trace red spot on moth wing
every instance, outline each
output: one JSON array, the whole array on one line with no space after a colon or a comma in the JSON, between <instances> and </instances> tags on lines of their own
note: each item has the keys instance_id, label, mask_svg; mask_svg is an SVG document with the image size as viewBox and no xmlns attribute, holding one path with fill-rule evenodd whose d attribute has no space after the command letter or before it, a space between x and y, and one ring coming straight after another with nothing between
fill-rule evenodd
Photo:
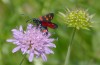
<instances>
[{"instance_id":1,"label":"red spot on moth wing","mask_svg":"<svg viewBox=\"0 0 100 65\"><path fill-rule=\"evenodd\" d=\"M48 26L48 22L43 21L41 22L42 26L48 27L46 26Z\"/></svg>"},{"instance_id":2,"label":"red spot on moth wing","mask_svg":"<svg viewBox=\"0 0 100 65\"><path fill-rule=\"evenodd\" d=\"M39 20L40 18L40 21L51 22L52 18L53 20L54 14L52 13L50 13L44 16L40 16Z\"/></svg>"},{"instance_id":3,"label":"red spot on moth wing","mask_svg":"<svg viewBox=\"0 0 100 65\"><path fill-rule=\"evenodd\" d=\"M48 22L42 21L41 25L42 23L42 26L49 27L55 29L56 27L56 25L54 23L50 22Z\"/></svg>"},{"instance_id":4,"label":"red spot on moth wing","mask_svg":"<svg viewBox=\"0 0 100 65\"><path fill-rule=\"evenodd\" d=\"M43 21L42 15L39 19L41 20L39 21Z\"/></svg>"}]
</instances>

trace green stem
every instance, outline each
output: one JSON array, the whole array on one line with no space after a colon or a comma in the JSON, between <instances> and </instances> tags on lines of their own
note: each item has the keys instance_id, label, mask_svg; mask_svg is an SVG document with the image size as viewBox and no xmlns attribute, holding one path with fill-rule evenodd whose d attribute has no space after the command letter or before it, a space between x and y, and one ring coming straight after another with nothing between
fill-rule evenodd
<instances>
[{"instance_id":1,"label":"green stem","mask_svg":"<svg viewBox=\"0 0 100 65\"><path fill-rule=\"evenodd\" d=\"M26 54L25 54L19 65L23 65L22 64L26 56Z\"/></svg>"},{"instance_id":2,"label":"green stem","mask_svg":"<svg viewBox=\"0 0 100 65\"><path fill-rule=\"evenodd\" d=\"M74 28L73 31L72 35L69 46L68 47L68 48L65 61L64 65L70 65L68 64L70 55L71 47L73 43L74 35L75 37L76 28Z\"/></svg>"}]
</instances>

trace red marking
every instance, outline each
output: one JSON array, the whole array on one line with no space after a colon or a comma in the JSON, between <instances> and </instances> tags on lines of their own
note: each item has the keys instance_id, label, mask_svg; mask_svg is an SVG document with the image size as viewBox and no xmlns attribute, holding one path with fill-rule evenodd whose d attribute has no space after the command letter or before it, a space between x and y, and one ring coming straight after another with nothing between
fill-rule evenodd
<instances>
[{"instance_id":1,"label":"red marking","mask_svg":"<svg viewBox=\"0 0 100 65\"><path fill-rule=\"evenodd\" d=\"M47 32L47 30L42 30L42 32Z\"/></svg>"},{"instance_id":2,"label":"red marking","mask_svg":"<svg viewBox=\"0 0 100 65\"><path fill-rule=\"evenodd\" d=\"M42 26L53 28L53 29L56 28L55 24L54 24L51 22L46 22L42 21L41 24L42 22Z\"/></svg>"},{"instance_id":3,"label":"red marking","mask_svg":"<svg viewBox=\"0 0 100 65\"><path fill-rule=\"evenodd\" d=\"M42 21L43 20L42 15L39 19Z\"/></svg>"},{"instance_id":4,"label":"red marking","mask_svg":"<svg viewBox=\"0 0 100 65\"><path fill-rule=\"evenodd\" d=\"M52 13L50 13L44 16L40 16L39 20L40 18L40 21L47 21L47 22L52 20L54 16L54 14Z\"/></svg>"}]
</instances>

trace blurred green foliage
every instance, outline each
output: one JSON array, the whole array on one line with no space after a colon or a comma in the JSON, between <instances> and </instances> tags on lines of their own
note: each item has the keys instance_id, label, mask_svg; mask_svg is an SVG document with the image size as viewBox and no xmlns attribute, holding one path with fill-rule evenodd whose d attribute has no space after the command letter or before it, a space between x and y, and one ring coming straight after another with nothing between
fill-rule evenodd
<instances>
[{"instance_id":1,"label":"blurred green foliage","mask_svg":"<svg viewBox=\"0 0 100 65\"><path fill-rule=\"evenodd\" d=\"M55 30L51 29L48 30L52 33L52 37L56 39L58 38L58 40L55 40L54 44L55 43L57 47L54 50L55 54L48 55L48 61L46 62L44 62L38 59L34 59L34 60L31 64L28 60L28 57L24 60L23 65L63 65L65 60L66 53L67 51L68 45L70 41L72 30L72 28L68 28L67 25L64 24L62 19L60 17L58 12L65 12L65 10L66 8L73 9L79 8L88 9L89 14L95 14L94 18L93 16L93 21L94 23L92 28L89 29L91 30L79 30L77 31L74 39L74 43L72 47L70 58L70 65L100 65L100 29L100 0L0 0L0 65L19 65L20 62L23 57L22 53L20 51L13 54L12 51L12 50L15 46L11 43L7 43L5 39L12 38L12 34L11 29L16 28L20 25L23 25L25 28L27 24L26 21L27 20L34 17L38 17L42 15L44 15L50 12L53 12L55 15L53 20L52 21L52 22L57 23L59 27Z\"/></svg>"}]
</instances>

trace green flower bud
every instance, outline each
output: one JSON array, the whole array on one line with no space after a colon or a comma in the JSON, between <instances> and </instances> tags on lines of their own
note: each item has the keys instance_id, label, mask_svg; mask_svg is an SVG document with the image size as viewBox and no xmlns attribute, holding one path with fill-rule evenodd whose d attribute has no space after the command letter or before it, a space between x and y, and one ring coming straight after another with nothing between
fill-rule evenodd
<instances>
[{"instance_id":1,"label":"green flower bud","mask_svg":"<svg viewBox=\"0 0 100 65\"><path fill-rule=\"evenodd\" d=\"M66 11L68 13L66 14L60 12L60 13L65 21L66 24L70 27L75 27L77 29L82 29L80 28L84 29L87 29L92 26L92 22L90 21L92 17L93 16L89 16L89 15L86 11L82 10L77 10L69 11L70 10Z\"/></svg>"}]
</instances>

